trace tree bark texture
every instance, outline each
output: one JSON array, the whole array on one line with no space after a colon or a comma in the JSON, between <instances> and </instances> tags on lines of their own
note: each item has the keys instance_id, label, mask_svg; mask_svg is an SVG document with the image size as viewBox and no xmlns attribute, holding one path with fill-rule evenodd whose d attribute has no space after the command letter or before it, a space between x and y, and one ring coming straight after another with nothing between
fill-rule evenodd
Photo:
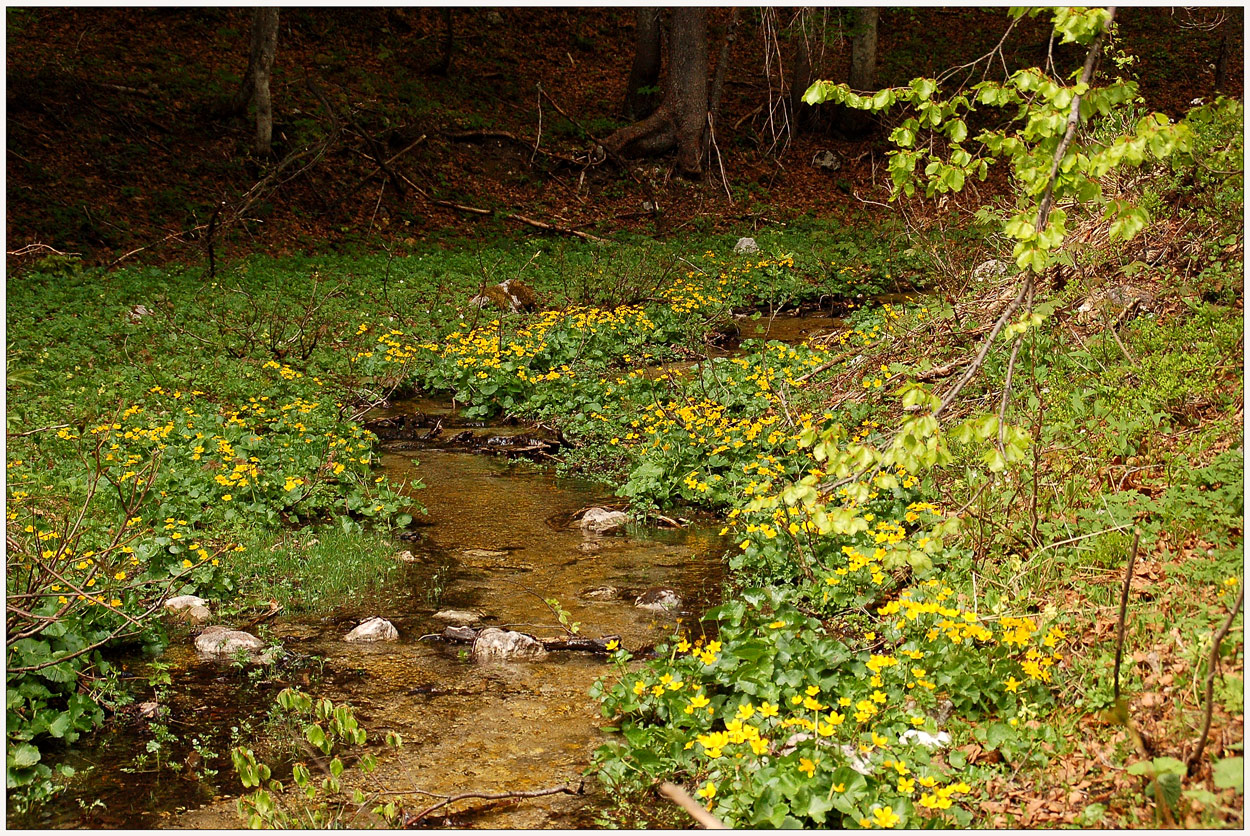
<instances>
[{"instance_id":1,"label":"tree bark texture","mask_svg":"<svg viewBox=\"0 0 1250 836\"><path fill-rule=\"evenodd\" d=\"M806 123L810 121L813 108L803 102L802 97L812 82L812 67L807 28L807 10L800 10L798 40L794 66L790 86L790 112L789 125L792 136L797 136Z\"/></svg>"},{"instance_id":2,"label":"tree bark texture","mask_svg":"<svg viewBox=\"0 0 1250 836\"><path fill-rule=\"evenodd\" d=\"M613 133L603 141L605 149L618 156L656 155L677 147L676 169L681 176L701 177L704 154L704 140L709 111L707 12L706 8L678 7L671 10L667 27L667 48L668 66L664 98L660 106L648 117Z\"/></svg>"},{"instance_id":3,"label":"tree bark texture","mask_svg":"<svg viewBox=\"0 0 1250 836\"><path fill-rule=\"evenodd\" d=\"M719 115L725 79L727 71L730 51L736 39L736 33L739 21L739 8L733 7L731 14L731 19L726 28L722 45L715 70L711 90L709 96L709 109L714 125Z\"/></svg>"},{"instance_id":4,"label":"tree bark texture","mask_svg":"<svg viewBox=\"0 0 1250 836\"><path fill-rule=\"evenodd\" d=\"M874 7L859 7L854 10L851 46L851 66L848 84L855 92L866 92L874 90L877 42L878 9ZM836 111L835 127L849 138L860 138L872 128L872 119L866 112L839 106Z\"/></svg>"},{"instance_id":5,"label":"tree bark texture","mask_svg":"<svg viewBox=\"0 0 1250 836\"><path fill-rule=\"evenodd\" d=\"M270 153L272 137L272 107L270 85L272 67L275 55L278 26L278 8L257 7L254 13L252 32L252 56L250 61L253 71L253 97L256 107L256 134L254 148L257 154L266 155Z\"/></svg>"},{"instance_id":6,"label":"tree bark texture","mask_svg":"<svg viewBox=\"0 0 1250 836\"><path fill-rule=\"evenodd\" d=\"M672 14L670 48L671 58L670 75L677 146L677 168L679 173L693 178L702 175L703 141L708 111L708 88L707 9L685 6L673 8Z\"/></svg>"},{"instance_id":7,"label":"tree bark texture","mask_svg":"<svg viewBox=\"0 0 1250 836\"><path fill-rule=\"evenodd\" d=\"M454 24L453 11L451 7L446 7L442 10L443 24L444 24L440 50L440 59L429 68L431 73L441 76L447 76L450 71L454 47Z\"/></svg>"},{"instance_id":8,"label":"tree bark texture","mask_svg":"<svg viewBox=\"0 0 1250 836\"><path fill-rule=\"evenodd\" d=\"M651 114L655 109L659 100L658 87L662 62L661 39L661 9L657 7L642 7L637 9L636 47L623 104L623 116L632 121L640 120ZM649 92L640 92L645 89Z\"/></svg>"}]
</instances>

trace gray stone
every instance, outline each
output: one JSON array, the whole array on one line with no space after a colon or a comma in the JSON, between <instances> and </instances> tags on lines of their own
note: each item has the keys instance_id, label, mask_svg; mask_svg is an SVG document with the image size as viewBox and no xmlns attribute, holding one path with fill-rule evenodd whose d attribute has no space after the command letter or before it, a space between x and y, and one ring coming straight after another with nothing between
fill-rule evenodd
<instances>
[{"instance_id":1,"label":"gray stone","mask_svg":"<svg viewBox=\"0 0 1250 836\"><path fill-rule=\"evenodd\" d=\"M195 647L200 652L213 657L230 658L242 651L254 657L264 651L265 643L252 634L221 625L207 627L195 640Z\"/></svg>"},{"instance_id":2,"label":"gray stone","mask_svg":"<svg viewBox=\"0 0 1250 836\"><path fill-rule=\"evenodd\" d=\"M932 749L944 748L950 745L951 737L949 733L942 731L934 735L919 729L908 729L901 734L899 739L900 743L914 742L919 745Z\"/></svg>"},{"instance_id":3,"label":"gray stone","mask_svg":"<svg viewBox=\"0 0 1250 836\"><path fill-rule=\"evenodd\" d=\"M582 593L582 597L591 600L597 600L601 601L608 600L615 600L620 596L620 592L618 588L609 585L591 589Z\"/></svg>"},{"instance_id":4,"label":"gray stone","mask_svg":"<svg viewBox=\"0 0 1250 836\"><path fill-rule=\"evenodd\" d=\"M534 660L544 658L547 652L539 641L522 633L494 628L486 628L479 633L473 645L472 654L475 661L487 661L493 659L516 660Z\"/></svg>"},{"instance_id":5,"label":"gray stone","mask_svg":"<svg viewBox=\"0 0 1250 836\"><path fill-rule=\"evenodd\" d=\"M449 622L453 624L464 625L475 623L481 620L483 616L477 613L447 609L438 612L433 615L433 618L440 620Z\"/></svg>"},{"instance_id":6,"label":"gray stone","mask_svg":"<svg viewBox=\"0 0 1250 836\"><path fill-rule=\"evenodd\" d=\"M168 710L157 701L148 701L139 704L137 708L139 717L145 719L149 719L161 717L168 713Z\"/></svg>"},{"instance_id":7,"label":"gray stone","mask_svg":"<svg viewBox=\"0 0 1250 836\"><path fill-rule=\"evenodd\" d=\"M1009 272L1009 265L1005 262L994 259L990 259L981 263L974 268L972 272L972 279L979 281L985 281L990 280L1004 276Z\"/></svg>"},{"instance_id":8,"label":"gray stone","mask_svg":"<svg viewBox=\"0 0 1250 836\"><path fill-rule=\"evenodd\" d=\"M682 605L682 601L677 592L669 588L661 587L654 587L641 594L635 601L635 607L660 612L667 612L679 609Z\"/></svg>"},{"instance_id":9,"label":"gray stone","mask_svg":"<svg viewBox=\"0 0 1250 836\"><path fill-rule=\"evenodd\" d=\"M198 625L207 623L212 617L205 600L194 595L183 595L168 599L164 605L164 609L171 614L178 620Z\"/></svg>"},{"instance_id":10,"label":"gray stone","mask_svg":"<svg viewBox=\"0 0 1250 836\"><path fill-rule=\"evenodd\" d=\"M418 562L418 559L411 550L404 550L397 555L396 558L400 563L414 563Z\"/></svg>"},{"instance_id":11,"label":"gray stone","mask_svg":"<svg viewBox=\"0 0 1250 836\"><path fill-rule=\"evenodd\" d=\"M736 243L733 249L734 254L754 254L760 251L755 239L750 237L740 237Z\"/></svg>"},{"instance_id":12,"label":"gray stone","mask_svg":"<svg viewBox=\"0 0 1250 836\"><path fill-rule=\"evenodd\" d=\"M628 515L622 512L599 507L592 507L585 512L580 521L580 525L583 530L598 533L605 533L624 526L629 520Z\"/></svg>"},{"instance_id":13,"label":"gray stone","mask_svg":"<svg viewBox=\"0 0 1250 836\"><path fill-rule=\"evenodd\" d=\"M836 171L840 169L842 165L841 159L834 152L827 150L823 150L816 153L811 163L813 167L822 168L828 171Z\"/></svg>"},{"instance_id":14,"label":"gray stone","mask_svg":"<svg viewBox=\"0 0 1250 836\"><path fill-rule=\"evenodd\" d=\"M398 640L398 631L391 622L380 617L373 617L366 620L357 626L344 637L344 641L351 642L389 642Z\"/></svg>"},{"instance_id":15,"label":"gray stone","mask_svg":"<svg viewBox=\"0 0 1250 836\"><path fill-rule=\"evenodd\" d=\"M1127 316L1138 310L1151 310L1155 302L1155 296L1147 290L1129 285L1117 285L1103 288L1087 297L1077 309L1076 314L1077 323L1087 325L1097 322L1101 317L1112 321Z\"/></svg>"}]
</instances>

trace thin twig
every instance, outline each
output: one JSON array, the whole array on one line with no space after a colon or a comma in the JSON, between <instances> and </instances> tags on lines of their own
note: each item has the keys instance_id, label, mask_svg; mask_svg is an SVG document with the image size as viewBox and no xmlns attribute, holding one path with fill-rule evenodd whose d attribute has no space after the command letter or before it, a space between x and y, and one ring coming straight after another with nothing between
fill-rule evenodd
<instances>
[{"instance_id":1,"label":"thin twig","mask_svg":"<svg viewBox=\"0 0 1250 836\"><path fill-rule=\"evenodd\" d=\"M1206 705L1203 728L1197 746L1187 760L1188 773L1193 773L1204 751L1208 738L1212 722L1214 677L1219 665L1219 650L1243 604L1244 583L1239 589L1235 604L1227 619L1213 640L1205 685L1205 697Z\"/></svg>"},{"instance_id":2,"label":"thin twig","mask_svg":"<svg viewBox=\"0 0 1250 836\"><path fill-rule=\"evenodd\" d=\"M663 782L659 788L661 794L678 805L706 829L731 829L705 809L682 788L670 782Z\"/></svg>"},{"instance_id":3,"label":"thin twig","mask_svg":"<svg viewBox=\"0 0 1250 836\"><path fill-rule=\"evenodd\" d=\"M1120 701L1120 672L1122 657L1123 642L1125 633L1127 606L1132 578L1140 540L1140 531L1136 531L1123 583L1119 612L1115 657L1114 664L1114 684L1113 688L1114 702L1118 708Z\"/></svg>"},{"instance_id":4,"label":"thin twig","mask_svg":"<svg viewBox=\"0 0 1250 836\"><path fill-rule=\"evenodd\" d=\"M403 826L407 828L418 822L436 810L461 800L470 799L495 800L522 798L532 798L559 794L580 795L580 788L575 789L568 786L558 787L535 791L519 791L499 793L486 793L474 792L464 793L449 797L429 807L413 816L406 818Z\"/></svg>"}]
</instances>

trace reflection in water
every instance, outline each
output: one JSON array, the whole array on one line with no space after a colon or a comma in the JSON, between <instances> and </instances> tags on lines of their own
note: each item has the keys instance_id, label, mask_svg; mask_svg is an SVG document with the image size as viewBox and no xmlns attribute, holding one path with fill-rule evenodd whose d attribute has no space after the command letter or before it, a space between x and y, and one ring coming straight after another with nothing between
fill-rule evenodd
<instances>
[{"instance_id":1,"label":"reflection in water","mask_svg":"<svg viewBox=\"0 0 1250 836\"><path fill-rule=\"evenodd\" d=\"M188 740L195 734L222 756L211 764L220 774L206 781L194 780L191 768L141 775L120 772L152 739L142 723L106 731L63 759L77 767L96 766L38 817L10 823L27 827L238 827L233 795L241 791L228 760L231 727L245 743L255 738L278 687L311 681L314 693L353 703L365 728L378 739L390 729L404 736L404 748L382 754L376 778L384 787L447 794L541 789L579 780L601 738L598 706L587 694L594 680L609 670L602 657L556 652L539 662L475 664L467 660L463 647L420 637L443 630L433 613L447 608L482 613L486 624L511 627L547 638L561 633L555 616L542 599L555 597L586 636L620 635L626 648L643 648L671 633L677 616L690 623L719 597L723 540L708 530L664 531L632 528L627 536L591 538L564 523L581 509L610 499L602 485L557 477L530 464L470 453L424 450L416 454L385 454L382 467L393 480L425 483L417 497L429 510L416 541L399 545L417 557L370 598L348 601L321 619L276 620L271 631L291 652L324 657L324 678L292 671L283 683L263 688L249 684L246 672L197 659L185 639L164 654L175 667L167 726L180 740L174 757L194 759ZM579 827L593 824L594 794L493 805L457 824L479 827ZM371 614L385 616L400 629L399 643L350 646L340 640L350 627ZM675 588L683 598L683 613L663 615L633 607L634 596L657 584ZM604 586L618 590L611 598L584 594ZM85 812L78 807L98 797L107 807Z\"/></svg>"}]
</instances>

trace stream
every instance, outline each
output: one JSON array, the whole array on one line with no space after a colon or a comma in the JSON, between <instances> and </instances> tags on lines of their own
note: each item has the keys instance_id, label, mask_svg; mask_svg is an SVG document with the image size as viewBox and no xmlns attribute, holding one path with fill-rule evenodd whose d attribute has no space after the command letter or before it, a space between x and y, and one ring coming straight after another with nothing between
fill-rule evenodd
<instances>
[{"instance_id":1,"label":"stream","mask_svg":"<svg viewBox=\"0 0 1250 836\"><path fill-rule=\"evenodd\" d=\"M606 724L588 690L611 669L603 655L558 650L537 661L474 662L464 646L430 637L449 625L434 613L452 609L480 614L480 623L552 638L562 632L545 599L556 598L587 638L614 636L637 655L672 634L677 617L697 631L698 616L719 601L726 543L711 526L661 529L635 525L605 536L582 532L574 518L589 506L620 505L607 486L587 480L557 477L551 469L503 454L530 443L525 426L489 426L463 421L447 403L421 399L377 411L371 418L392 418L438 429L425 440L383 442L382 470L394 483L425 484L409 494L428 509L394 551L409 553L373 592L318 615L279 615L268 623L269 635L292 653L274 683L253 685L246 671L198 655L186 633L178 633L160 658L171 676L159 718L173 737L162 750L180 769L136 763L154 738L147 721L132 714L111 719L104 729L51 759L78 769L67 790L32 813L8 816L9 826L25 828L239 828L236 799L241 789L228 757L231 745L250 745L261 733L277 690L290 685L353 706L379 760L374 785L441 795L530 791L580 783ZM465 801L423 821L426 826L490 828L591 828L607 801L594 778L587 778L583 793L498 802ZM842 319L795 315L740 320L740 337L797 342L844 328ZM374 615L389 619L400 632L397 642L350 644L342 639L353 626ZM661 587L678 593L682 604L677 611L653 611L635 606L636 597ZM398 751L374 746L386 730L399 732L405 743ZM151 673L151 661L138 656L123 661L138 679ZM413 812L432 797L415 795Z\"/></svg>"},{"instance_id":2,"label":"stream","mask_svg":"<svg viewBox=\"0 0 1250 836\"><path fill-rule=\"evenodd\" d=\"M664 530L630 525L625 534L585 535L571 518L583 508L617 502L605 486L585 480L562 478L529 462L452 447L424 446L382 454L382 470L395 481L424 482L412 495L429 510L414 526L415 540L398 542L395 551L412 553L375 593L317 617L279 616L271 622L272 635L297 656L322 660L310 670L292 670L282 681L351 705L373 741L386 729L403 735L402 749L379 751L378 782L391 789L413 788L435 793L530 791L579 782L601 737L598 704L587 695L595 679L611 671L604 655L555 651L541 661L480 663L468 660L465 646L426 637L448 626L434 612L450 609L480 613L483 623L552 638L562 631L543 598L556 598L588 638L615 635L632 651L670 636L677 616L690 623L719 599L724 543L711 529ZM60 759L81 771L67 790L32 816L9 818L15 827L238 828L233 794L240 788L229 762L230 728L237 727L243 740L261 727L277 687L251 688L245 672L198 656L184 635L163 652L173 680L163 720L180 741L169 748L181 763L198 758L188 741L196 735L217 757L215 777L200 778L193 769L128 772L151 738L144 721L111 724ZM604 803L592 778L581 796L560 795L486 806L471 817L431 818L429 824L498 828L564 828L593 826L595 809ZM341 639L355 624L375 614L389 619L400 633L398 642L350 645ZM659 613L634 606L637 595L660 585L681 596L680 612ZM450 409L426 402L415 406L460 431ZM520 428L473 426L474 436L506 439ZM388 414L411 413L415 405L400 405Z\"/></svg>"}]
</instances>

